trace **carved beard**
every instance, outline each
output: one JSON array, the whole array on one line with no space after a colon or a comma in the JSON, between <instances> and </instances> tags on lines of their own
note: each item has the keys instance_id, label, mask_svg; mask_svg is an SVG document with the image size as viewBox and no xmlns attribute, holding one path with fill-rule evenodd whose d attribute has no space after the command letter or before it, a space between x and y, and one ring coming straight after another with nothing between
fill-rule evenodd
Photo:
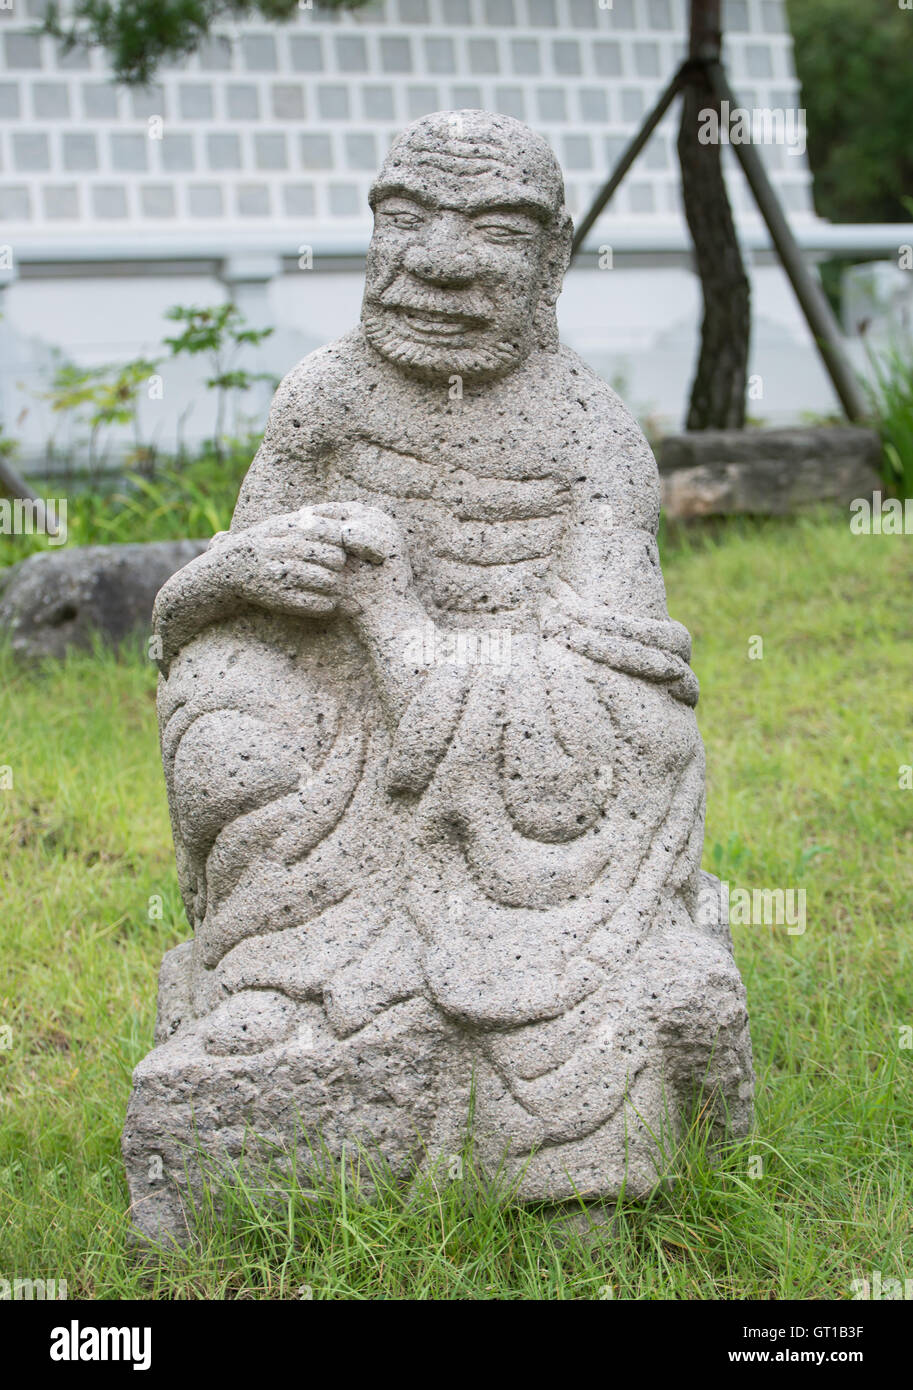
<instances>
[{"instance_id":1,"label":"carved beard","mask_svg":"<svg viewBox=\"0 0 913 1390\"><path fill-rule=\"evenodd\" d=\"M376 351L387 360L416 374L432 379L448 379L452 374L467 379L476 378L483 379L501 375L518 365L528 354L529 346L502 340L489 347L439 347L404 336L390 312L380 307L366 305L361 319L367 340Z\"/></svg>"},{"instance_id":2,"label":"carved beard","mask_svg":"<svg viewBox=\"0 0 913 1390\"><path fill-rule=\"evenodd\" d=\"M493 307L485 297L475 292L463 293L459 297L421 288L397 276L392 283L365 293L362 314L362 324L368 342L384 358L413 374L433 380L446 380L451 376L483 380L502 375L516 367L529 355L535 340L534 324L523 325L513 340L506 336L487 342L465 342L466 338L491 330L495 316ZM400 307L404 304L417 313L424 311L464 315L471 320L463 332L455 332L450 341L432 342L410 334L404 328Z\"/></svg>"}]
</instances>

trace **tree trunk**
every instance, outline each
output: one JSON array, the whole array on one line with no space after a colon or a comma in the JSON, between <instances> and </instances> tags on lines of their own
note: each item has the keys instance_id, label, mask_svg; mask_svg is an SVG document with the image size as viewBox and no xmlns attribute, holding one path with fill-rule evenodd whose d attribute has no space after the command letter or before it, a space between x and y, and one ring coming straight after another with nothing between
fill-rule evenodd
<instances>
[{"instance_id":1,"label":"tree trunk","mask_svg":"<svg viewBox=\"0 0 913 1390\"><path fill-rule=\"evenodd\" d=\"M704 311L699 359L686 422L689 430L737 428L744 426L747 367L750 332L750 291L737 240L722 169L720 143L699 143L700 111L714 108L719 116L720 107L701 68L696 66L685 86L678 149L681 170L684 211L693 242L696 264L702 287ZM691 0L689 56L692 60L719 57L721 36L721 0Z\"/></svg>"},{"instance_id":2,"label":"tree trunk","mask_svg":"<svg viewBox=\"0 0 913 1390\"><path fill-rule=\"evenodd\" d=\"M18 499L33 501L38 501L37 494L16 471L0 450L0 496L4 495L12 499Z\"/></svg>"}]
</instances>

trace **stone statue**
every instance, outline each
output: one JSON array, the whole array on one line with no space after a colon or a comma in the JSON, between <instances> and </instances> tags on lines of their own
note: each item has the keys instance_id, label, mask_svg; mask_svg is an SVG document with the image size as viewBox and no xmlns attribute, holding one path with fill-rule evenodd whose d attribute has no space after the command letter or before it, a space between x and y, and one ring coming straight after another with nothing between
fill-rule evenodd
<instances>
[{"instance_id":1,"label":"stone statue","mask_svg":"<svg viewBox=\"0 0 913 1390\"><path fill-rule=\"evenodd\" d=\"M167 953L161 972L156 1047L137 1068L123 1142L137 1226L150 1236L181 1232L187 1145L230 1163L252 1133L289 1144L317 1135L333 1155L363 1143L403 1175L463 1148L471 1110L476 1161L518 1179L520 1200L641 1196L654 1185L683 1115L702 1091L719 1133L744 1134L750 1124L753 1080L745 998L713 880L700 874L705 776L687 629L668 618L656 541L660 495L655 461L638 427L610 387L558 341L555 308L572 241L560 170L546 142L515 119L463 110L421 118L393 144L370 194L375 218L360 326L295 367L276 393L264 439L242 487L231 528L166 583L156 602L161 740L181 889L195 938Z\"/></svg>"}]
</instances>

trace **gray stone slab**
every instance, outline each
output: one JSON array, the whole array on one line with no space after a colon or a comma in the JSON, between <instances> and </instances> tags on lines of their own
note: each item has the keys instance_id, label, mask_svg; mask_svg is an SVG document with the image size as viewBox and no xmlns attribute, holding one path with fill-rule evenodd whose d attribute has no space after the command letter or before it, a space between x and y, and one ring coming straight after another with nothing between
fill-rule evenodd
<instances>
[{"instance_id":1,"label":"gray stone slab","mask_svg":"<svg viewBox=\"0 0 913 1390\"><path fill-rule=\"evenodd\" d=\"M156 593L172 574L205 549L205 541L173 541L51 549L32 556L0 573L0 629L20 659L61 658L71 648L89 648L96 634L115 645L134 636L145 642L150 636L152 611Z\"/></svg>"},{"instance_id":2,"label":"gray stone slab","mask_svg":"<svg viewBox=\"0 0 913 1390\"><path fill-rule=\"evenodd\" d=\"M709 431L669 436L661 442L659 455L663 508L670 517L678 519L735 514L785 515L824 503L847 505L855 498L869 496L879 485L880 438L873 430L850 426L818 426L805 428L773 430Z\"/></svg>"}]
</instances>

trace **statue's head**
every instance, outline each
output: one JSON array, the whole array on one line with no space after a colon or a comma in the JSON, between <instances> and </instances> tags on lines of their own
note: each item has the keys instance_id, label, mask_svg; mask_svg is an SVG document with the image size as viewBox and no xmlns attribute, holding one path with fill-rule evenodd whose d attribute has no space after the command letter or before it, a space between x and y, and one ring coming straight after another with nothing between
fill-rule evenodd
<instances>
[{"instance_id":1,"label":"statue's head","mask_svg":"<svg viewBox=\"0 0 913 1390\"><path fill-rule=\"evenodd\" d=\"M413 374L441 381L455 374L470 381L500 376L523 362L534 348L557 349L555 306L569 258L572 225L565 207L562 173L546 141L514 118L473 110L429 114L409 126L391 147L369 195L376 222L367 260L362 322L368 341L383 356Z\"/></svg>"}]
</instances>

